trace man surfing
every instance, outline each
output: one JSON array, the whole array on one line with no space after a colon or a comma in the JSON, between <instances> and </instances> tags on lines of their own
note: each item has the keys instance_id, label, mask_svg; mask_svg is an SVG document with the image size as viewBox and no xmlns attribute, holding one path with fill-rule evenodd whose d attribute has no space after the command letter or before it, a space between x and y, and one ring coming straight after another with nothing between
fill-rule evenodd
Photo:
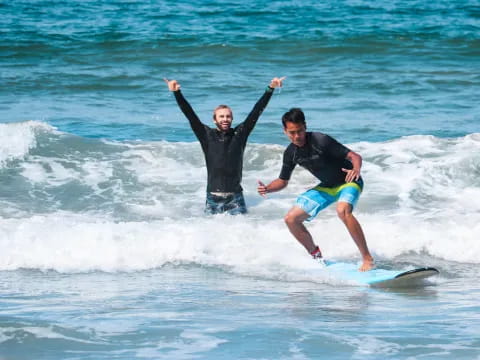
<instances>
[{"instance_id":1,"label":"man surfing","mask_svg":"<svg viewBox=\"0 0 480 360\"><path fill-rule=\"evenodd\" d=\"M311 221L319 212L333 203L337 201L337 214L344 223L360 252L363 260L359 270L368 271L374 267L374 261L369 251L362 228L357 219L352 214L353 209L358 200L363 188L363 181L360 175L362 160L361 156L344 146L328 135L318 132L307 132L304 113L298 108L293 108L283 115L282 120L284 131L291 143L284 152L283 159L283 165L279 177L267 185L260 181L257 190L260 195L264 196L268 193L279 191L286 187L293 171L297 164L305 168L317 178L320 182L317 186L305 192L298 197L295 204L289 211L285 217L286 224L292 234L305 248L313 257L323 263L322 254L319 247L315 244L311 235L304 225L304 221Z\"/></svg>"}]
</instances>

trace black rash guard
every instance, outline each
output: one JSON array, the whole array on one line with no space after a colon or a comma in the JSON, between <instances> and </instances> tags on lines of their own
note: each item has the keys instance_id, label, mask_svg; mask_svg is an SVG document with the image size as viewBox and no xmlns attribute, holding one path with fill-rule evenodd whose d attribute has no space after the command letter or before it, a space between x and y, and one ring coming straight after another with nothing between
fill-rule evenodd
<instances>
[{"instance_id":1,"label":"black rash guard","mask_svg":"<svg viewBox=\"0 0 480 360\"><path fill-rule=\"evenodd\" d=\"M346 174L341 168L350 169L354 168L352 164L346 157L350 150L330 136L319 132L306 132L306 142L303 147L299 147L291 143L284 152L283 160L283 164L279 178L287 181L290 179L292 172L297 164L305 168L319 180L322 187L335 187L345 183ZM360 177L357 182L362 188L363 182Z\"/></svg>"},{"instance_id":2,"label":"black rash guard","mask_svg":"<svg viewBox=\"0 0 480 360\"><path fill-rule=\"evenodd\" d=\"M243 164L243 156L248 136L253 129L259 117L267 105L273 93L273 89L269 87L255 105L245 120L234 128L230 128L227 132L223 132L215 128L211 128L203 124L195 113L190 105L183 96L180 90L174 92L176 100L180 108L189 121L191 127L202 146L206 162L208 177L207 188L207 192L242 192L241 184Z\"/></svg>"}]
</instances>

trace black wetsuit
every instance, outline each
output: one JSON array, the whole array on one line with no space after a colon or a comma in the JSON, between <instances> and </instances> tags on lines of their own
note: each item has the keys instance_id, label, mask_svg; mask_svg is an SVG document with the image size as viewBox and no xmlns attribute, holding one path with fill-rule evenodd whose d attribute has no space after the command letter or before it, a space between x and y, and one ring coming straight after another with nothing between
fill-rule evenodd
<instances>
[{"instance_id":1,"label":"black wetsuit","mask_svg":"<svg viewBox=\"0 0 480 360\"><path fill-rule=\"evenodd\" d=\"M191 127L202 146L206 162L208 177L207 188L207 192L238 193L242 192L241 182L242 178L243 156L247 141L249 135L253 129L259 117L267 105L273 93L273 89L268 87L264 94L255 105L245 120L234 128L230 128L227 132L223 132L215 128L211 128L203 124L193 110L180 91L174 91L176 100L180 108L189 121Z\"/></svg>"},{"instance_id":2,"label":"black wetsuit","mask_svg":"<svg viewBox=\"0 0 480 360\"><path fill-rule=\"evenodd\" d=\"M350 169L354 168L352 164L346 157L350 150L330 136L319 132L306 132L306 142L303 147L299 147L292 143L287 148L284 153L283 160L283 164L279 178L283 180L289 180L293 170L297 164L303 167L313 174L320 182L319 186L326 187L335 187L345 183L346 174L341 168ZM363 182L360 177L356 183L363 187Z\"/></svg>"}]
</instances>

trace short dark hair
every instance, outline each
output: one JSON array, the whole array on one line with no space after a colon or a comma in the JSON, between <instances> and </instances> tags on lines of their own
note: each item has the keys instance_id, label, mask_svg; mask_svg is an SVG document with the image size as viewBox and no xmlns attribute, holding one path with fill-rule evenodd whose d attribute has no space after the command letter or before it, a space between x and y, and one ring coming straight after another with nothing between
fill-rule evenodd
<instances>
[{"instance_id":1,"label":"short dark hair","mask_svg":"<svg viewBox=\"0 0 480 360\"><path fill-rule=\"evenodd\" d=\"M232 109L228 106L223 104L218 106L214 109L213 115L213 119L216 120L216 111L220 109L229 109L231 114L232 114L232 118L233 118L233 114Z\"/></svg>"},{"instance_id":2,"label":"short dark hair","mask_svg":"<svg viewBox=\"0 0 480 360\"><path fill-rule=\"evenodd\" d=\"M303 111L299 108L292 108L282 116L282 123L284 128L286 128L286 123L289 122L306 125L305 118Z\"/></svg>"}]
</instances>

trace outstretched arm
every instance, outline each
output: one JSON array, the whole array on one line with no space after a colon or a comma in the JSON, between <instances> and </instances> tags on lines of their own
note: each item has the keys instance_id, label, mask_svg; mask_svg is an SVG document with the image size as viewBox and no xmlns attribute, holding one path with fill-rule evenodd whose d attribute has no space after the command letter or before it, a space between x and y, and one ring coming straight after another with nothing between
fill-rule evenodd
<instances>
[{"instance_id":1,"label":"outstretched arm","mask_svg":"<svg viewBox=\"0 0 480 360\"><path fill-rule=\"evenodd\" d=\"M180 84L175 80L169 80L164 77L164 81L167 83L169 90L173 92L178 105L182 111L189 121L191 127L198 139L202 142L206 135L205 128L204 124L200 120L196 114L193 109L183 96L180 90Z\"/></svg>"},{"instance_id":2,"label":"outstretched arm","mask_svg":"<svg viewBox=\"0 0 480 360\"><path fill-rule=\"evenodd\" d=\"M256 103L244 122L247 133L250 133L254 127L258 119L267 105L272 95L275 88L279 88L283 86L283 81L286 77L279 78L275 77L271 81L265 92L260 99Z\"/></svg>"},{"instance_id":3,"label":"outstretched arm","mask_svg":"<svg viewBox=\"0 0 480 360\"><path fill-rule=\"evenodd\" d=\"M266 185L258 179L258 184L257 191L261 196L266 197L266 194L269 193L279 191L283 189L288 185L288 181L278 178L274 180L270 183L271 184Z\"/></svg>"}]
</instances>

